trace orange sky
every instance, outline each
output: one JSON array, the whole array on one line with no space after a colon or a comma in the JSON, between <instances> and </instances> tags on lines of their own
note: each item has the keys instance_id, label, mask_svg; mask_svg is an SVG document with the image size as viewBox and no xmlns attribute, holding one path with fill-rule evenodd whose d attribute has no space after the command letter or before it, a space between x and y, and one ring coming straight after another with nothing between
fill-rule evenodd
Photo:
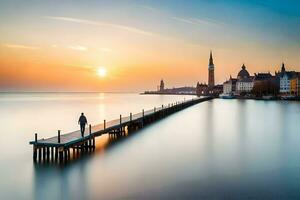
<instances>
[{"instance_id":1,"label":"orange sky","mask_svg":"<svg viewBox=\"0 0 300 200\"><path fill-rule=\"evenodd\" d=\"M265 72L279 70L282 61L286 62L288 70L299 70L299 39L293 39L287 35L276 33L272 35L259 29L248 29L237 23L233 24L221 21L216 21L200 16L196 19L188 14L184 16L177 16L174 9L141 6L136 4L125 7L121 6L111 6L116 10L125 12L117 12L110 10L98 17L95 11L81 13L76 11L68 12L67 7L62 7L62 13L40 13L34 8L28 8L24 4L23 15L9 19L9 13L0 21L2 25L0 43L0 91L7 91L133 91L154 90L162 77L165 81L166 87L181 86L195 86L198 81L207 83L207 70L209 51L213 50L215 69L216 82L221 83L230 75L235 76L244 62L248 70L252 74L260 71ZM97 75L97 69L101 66L107 68L107 76L101 77ZM245 17L245 23L252 25Z\"/></svg>"}]
</instances>

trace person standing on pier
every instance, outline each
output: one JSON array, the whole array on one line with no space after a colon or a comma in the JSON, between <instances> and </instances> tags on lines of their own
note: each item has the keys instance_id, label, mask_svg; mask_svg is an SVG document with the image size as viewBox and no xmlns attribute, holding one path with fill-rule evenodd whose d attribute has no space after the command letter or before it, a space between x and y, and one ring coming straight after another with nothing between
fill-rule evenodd
<instances>
[{"instance_id":1,"label":"person standing on pier","mask_svg":"<svg viewBox=\"0 0 300 200\"><path fill-rule=\"evenodd\" d=\"M87 125L87 120L85 116L84 117L84 113L81 113L81 115L78 121L78 124L80 124L80 129L82 137L84 136L85 129L86 123Z\"/></svg>"}]
</instances>

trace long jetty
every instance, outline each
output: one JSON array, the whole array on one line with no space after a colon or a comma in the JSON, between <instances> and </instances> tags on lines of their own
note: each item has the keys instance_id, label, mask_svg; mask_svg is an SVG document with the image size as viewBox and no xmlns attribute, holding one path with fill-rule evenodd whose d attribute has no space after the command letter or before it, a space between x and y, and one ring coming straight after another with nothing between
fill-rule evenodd
<instances>
[{"instance_id":1,"label":"long jetty","mask_svg":"<svg viewBox=\"0 0 300 200\"><path fill-rule=\"evenodd\" d=\"M135 114L130 113L130 115L122 118L121 114L119 119L108 121L104 120L103 123L94 126L90 125L82 138L80 130L64 134L63 135L59 129L56 136L45 139L38 139L37 133L35 133L35 140L28 143L33 146L33 158L34 162L48 162L63 163L69 160L72 155L76 155L87 152L93 152L95 149L95 138L107 134L111 137L119 137L134 131L140 129L149 124L159 120L174 113L196 104L205 101L211 100L214 97L204 97L202 98L196 98L180 102L177 102L151 109L146 111L142 110L142 112ZM73 150L72 154L71 154L71 150Z\"/></svg>"}]
</instances>

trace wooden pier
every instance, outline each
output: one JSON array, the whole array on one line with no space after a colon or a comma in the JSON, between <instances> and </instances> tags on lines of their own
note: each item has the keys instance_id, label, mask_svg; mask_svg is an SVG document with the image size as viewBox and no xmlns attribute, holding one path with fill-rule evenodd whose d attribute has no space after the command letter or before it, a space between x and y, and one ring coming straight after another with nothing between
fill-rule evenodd
<instances>
[{"instance_id":1,"label":"wooden pier","mask_svg":"<svg viewBox=\"0 0 300 200\"><path fill-rule=\"evenodd\" d=\"M78 155L84 153L93 152L95 149L95 138L105 134L109 134L109 137L117 137L122 136L131 132L142 128L147 125L183 109L201 102L211 100L213 97L205 97L201 98L197 98L185 101L172 103L172 104L165 105L135 114L130 113L130 115L125 117L120 116L120 118L115 120L105 122L105 120L100 124L92 126L90 124L83 137L82 138L80 130L65 134L61 134L61 132L59 129L56 136L45 139L38 139L37 132L35 135L35 140L29 142L33 147L33 160L36 162L48 162L63 163L67 161L71 158L71 155Z\"/></svg>"}]
</instances>

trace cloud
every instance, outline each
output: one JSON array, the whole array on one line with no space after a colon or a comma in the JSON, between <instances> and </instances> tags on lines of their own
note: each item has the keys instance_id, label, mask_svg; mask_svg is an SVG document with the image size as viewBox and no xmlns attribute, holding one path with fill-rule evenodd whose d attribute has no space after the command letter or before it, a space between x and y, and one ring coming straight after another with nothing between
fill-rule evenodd
<instances>
[{"instance_id":1,"label":"cloud","mask_svg":"<svg viewBox=\"0 0 300 200\"><path fill-rule=\"evenodd\" d=\"M199 25L200 24L192 20L183 18L175 17L170 17L173 19L180 22L191 24L195 25Z\"/></svg>"},{"instance_id":2,"label":"cloud","mask_svg":"<svg viewBox=\"0 0 300 200\"><path fill-rule=\"evenodd\" d=\"M205 25L214 26L218 26L222 24L223 23L220 23L214 20L207 19L191 18L185 18L175 17L171 17L172 19L180 22L194 25L199 26Z\"/></svg>"},{"instance_id":3,"label":"cloud","mask_svg":"<svg viewBox=\"0 0 300 200\"><path fill-rule=\"evenodd\" d=\"M146 10L153 12L159 12L165 15L169 18L173 20L175 20L179 22L185 23L197 26L207 25L212 26L226 25L225 24L219 21L218 21L211 19L205 18L201 19L197 18L185 18L173 16L171 16L167 13L159 9L149 6L145 5L141 5L140 7Z\"/></svg>"},{"instance_id":4,"label":"cloud","mask_svg":"<svg viewBox=\"0 0 300 200\"><path fill-rule=\"evenodd\" d=\"M3 46L7 47L8 48L23 49L32 50L36 50L40 48L35 46L31 46L16 44L4 44Z\"/></svg>"},{"instance_id":5,"label":"cloud","mask_svg":"<svg viewBox=\"0 0 300 200\"><path fill-rule=\"evenodd\" d=\"M66 17L56 16L45 16L45 18L55 20L70 22L83 24L95 26L103 26L107 27L114 28L131 32L144 35L150 36L154 35L154 33L142 30L134 27L121 25L117 24L111 23L102 22L89 20L83 19Z\"/></svg>"},{"instance_id":6,"label":"cloud","mask_svg":"<svg viewBox=\"0 0 300 200\"><path fill-rule=\"evenodd\" d=\"M153 12L160 12L162 11L158 9L147 5L141 5L138 7L140 7Z\"/></svg>"},{"instance_id":7,"label":"cloud","mask_svg":"<svg viewBox=\"0 0 300 200\"><path fill-rule=\"evenodd\" d=\"M88 48L83 46L77 45L74 45L66 47L73 50L82 51L87 51L88 49Z\"/></svg>"}]
</instances>

